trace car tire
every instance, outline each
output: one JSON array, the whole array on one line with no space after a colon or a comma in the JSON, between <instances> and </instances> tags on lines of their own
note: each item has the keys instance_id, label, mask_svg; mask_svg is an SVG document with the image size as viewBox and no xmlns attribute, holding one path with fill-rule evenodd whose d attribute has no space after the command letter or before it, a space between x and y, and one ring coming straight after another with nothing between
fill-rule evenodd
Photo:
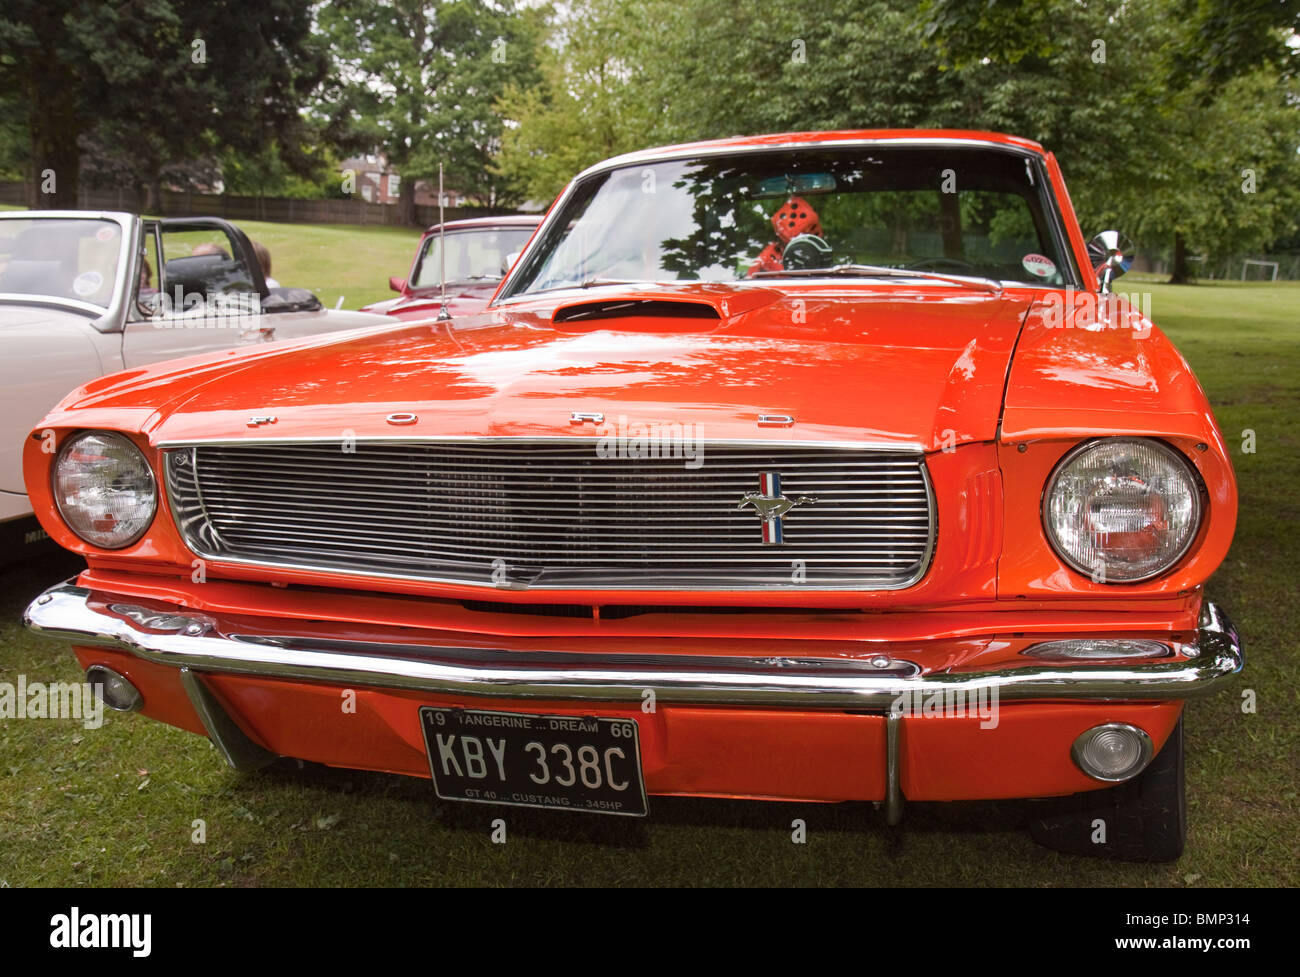
<instances>
[{"instance_id":1,"label":"car tire","mask_svg":"<svg viewBox=\"0 0 1300 977\"><path fill-rule=\"evenodd\" d=\"M1187 823L1186 810L1183 721L1181 717L1161 751L1137 778L1114 787L1081 793L1043 802L1050 806L1050 814L1036 816L1030 823L1030 834L1039 844L1058 851L1126 861L1167 862L1179 859L1184 849ZM1098 820L1104 824L1104 840L1094 840L1099 832Z\"/></svg>"}]
</instances>

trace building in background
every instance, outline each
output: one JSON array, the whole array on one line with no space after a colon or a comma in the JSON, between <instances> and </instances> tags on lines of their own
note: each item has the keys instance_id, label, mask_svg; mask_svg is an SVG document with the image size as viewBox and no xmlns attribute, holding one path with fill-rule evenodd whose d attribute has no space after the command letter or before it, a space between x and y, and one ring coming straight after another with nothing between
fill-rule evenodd
<instances>
[{"instance_id":1,"label":"building in background","mask_svg":"<svg viewBox=\"0 0 1300 977\"><path fill-rule=\"evenodd\" d=\"M350 157L340 164L340 175L352 171L355 175L356 194L369 203L397 204L400 194L401 178L398 170L390 164L382 153L371 153L365 155ZM414 201L417 206L437 206L437 189L429 180L416 180ZM452 188L445 188L445 207L460 207L469 206L470 202L465 194Z\"/></svg>"}]
</instances>

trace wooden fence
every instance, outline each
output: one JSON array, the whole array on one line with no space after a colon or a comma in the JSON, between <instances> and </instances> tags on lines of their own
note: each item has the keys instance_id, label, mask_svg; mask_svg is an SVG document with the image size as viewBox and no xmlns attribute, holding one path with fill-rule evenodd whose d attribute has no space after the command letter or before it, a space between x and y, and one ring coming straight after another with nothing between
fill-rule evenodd
<instances>
[{"instance_id":1,"label":"wooden fence","mask_svg":"<svg viewBox=\"0 0 1300 977\"><path fill-rule=\"evenodd\" d=\"M179 192L163 190L161 214L156 208L149 208L149 213L165 217L214 216L226 218L237 222L243 220L314 224L399 225L397 205L368 203L362 199L296 199ZM144 209L142 198L133 191L123 190L82 188L78 195L78 209L140 213ZM22 206L27 204L27 185L20 181L0 182L0 203ZM445 208L445 218L449 220L514 213L510 211L462 207ZM416 223L425 226L438 222L438 208L430 205L416 205Z\"/></svg>"}]
</instances>

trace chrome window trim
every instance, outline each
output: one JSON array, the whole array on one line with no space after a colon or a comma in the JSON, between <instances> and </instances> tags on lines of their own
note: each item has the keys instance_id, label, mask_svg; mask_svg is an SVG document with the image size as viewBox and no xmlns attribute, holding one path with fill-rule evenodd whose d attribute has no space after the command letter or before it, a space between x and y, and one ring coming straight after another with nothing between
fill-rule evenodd
<instances>
[{"instance_id":1,"label":"chrome window trim","mask_svg":"<svg viewBox=\"0 0 1300 977\"><path fill-rule=\"evenodd\" d=\"M182 544L196 556L216 566L288 570L338 578L354 578L372 580L397 580L469 588L488 593L516 593L520 592L568 594L596 591L663 593L788 593L795 594L859 592L867 594L906 590L920 583L930 571L937 543L939 513L932 480L929 473L926 452L919 448L899 450L897 446L866 448L867 443L783 441L759 439L709 440L705 445L769 448L807 447L840 450L874 450L897 454L902 459L915 459L924 486L929 516L925 546L914 574L903 581L864 588L859 582L829 583L813 586L769 585L659 585L619 583L602 584L590 582L575 586L512 583L508 585L475 582L464 578L353 569L347 570L286 561L256 560L217 553L200 546L181 524L181 510L173 503L170 470L172 451L206 444L215 446L278 445L333 443L341 441L339 437L314 437L298 439L214 439L206 441L160 442L158 447L163 450L161 480L169 514ZM358 438L356 442L439 442L452 440L491 443L564 443L583 445L596 441L590 437L554 436L515 438L500 436L472 436L423 438L395 435Z\"/></svg>"}]
</instances>

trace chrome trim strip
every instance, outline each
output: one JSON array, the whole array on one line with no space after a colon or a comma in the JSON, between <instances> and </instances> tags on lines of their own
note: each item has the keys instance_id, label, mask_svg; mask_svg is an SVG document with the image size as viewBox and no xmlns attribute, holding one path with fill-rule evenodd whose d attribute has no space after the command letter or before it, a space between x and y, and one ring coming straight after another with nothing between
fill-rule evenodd
<instances>
[{"instance_id":1,"label":"chrome trim strip","mask_svg":"<svg viewBox=\"0 0 1300 977\"><path fill-rule=\"evenodd\" d=\"M130 615L116 616L91 606L92 591L67 582L50 588L27 607L23 623L32 631L75 644L109 647L155 663L198 670L453 695L481 695L508 699L640 703L647 688L664 703L890 712L901 694L993 690L1004 700L1146 701L1184 698L1213 690L1244 667L1238 635L1220 610L1206 602L1194 651L1175 661L1027 666L975 673L942 672L910 677L897 671L854 668L840 661L822 659L817 666L783 667L777 659L756 670L751 658L730 669L711 657L706 667L691 669L691 657L667 655L619 660L617 655L572 654L559 656L499 649L406 645L360 640L325 640L273 634L252 635L209 614L195 615L191 625L161 633L144 629ZM104 593L95 599L104 606L136 599ZM175 606L178 617L193 612Z\"/></svg>"},{"instance_id":2,"label":"chrome trim strip","mask_svg":"<svg viewBox=\"0 0 1300 977\"><path fill-rule=\"evenodd\" d=\"M710 439L704 445L726 447L836 449L869 451L902 455L924 455L927 450L924 444L916 442L820 441L799 441L756 438ZM475 435L443 435L414 437L410 434L378 434L355 439L357 443L384 442L400 442L418 445L445 442L494 444L537 444L554 445L558 442L594 446L599 439L596 435L577 437L570 435L489 436ZM153 446L161 450L209 445L214 446L329 444L341 444L347 439L341 436L304 436L300 437L221 437L157 441Z\"/></svg>"},{"instance_id":3,"label":"chrome trim strip","mask_svg":"<svg viewBox=\"0 0 1300 977\"><path fill-rule=\"evenodd\" d=\"M211 741L232 769L242 772L251 772L262 768L275 761L276 756L251 740L225 710L212 692L206 686L200 676L187 667L183 667L179 670L181 683L191 704L203 725Z\"/></svg>"}]
</instances>

